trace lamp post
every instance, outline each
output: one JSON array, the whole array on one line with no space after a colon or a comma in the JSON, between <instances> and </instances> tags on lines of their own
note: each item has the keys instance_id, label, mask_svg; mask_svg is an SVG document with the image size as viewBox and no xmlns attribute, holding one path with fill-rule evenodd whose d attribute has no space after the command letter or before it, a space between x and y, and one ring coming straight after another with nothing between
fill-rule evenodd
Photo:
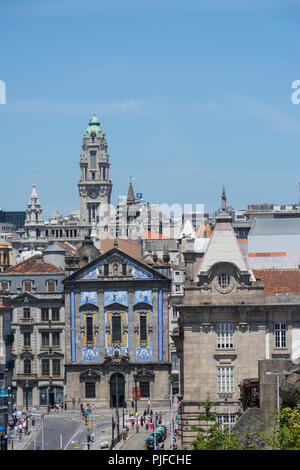
<instances>
[{"instance_id":1,"label":"lamp post","mask_svg":"<svg viewBox=\"0 0 300 470\"><path fill-rule=\"evenodd\" d=\"M119 408L119 398L118 381L118 372L116 372L116 409L117 427L117 442L119 442Z\"/></svg>"},{"instance_id":2,"label":"lamp post","mask_svg":"<svg viewBox=\"0 0 300 470\"><path fill-rule=\"evenodd\" d=\"M231 417L232 413L230 411L230 406L234 406L237 404L235 403L231 403L225 402L227 403L220 403L220 406L227 406L228 408L228 429L230 435L231 432Z\"/></svg>"},{"instance_id":3,"label":"lamp post","mask_svg":"<svg viewBox=\"0 0 300 470\"><path fill-rule=\"evenodd\" d=\"M134 371L134 375L135 391L135 416L137 412L137 368L135 368Z\"/></svg>"},{"instance_id":4,"label":"lamp post","mask_svg":"<svg viewBox=\"0 0 300 470\"><path fill-rule=\"evenodd\" d=\"M26 435L28 435L28 391L29 383L27 379L26 380L25 385L26 393L25 391L26 403Z\"/></svg>"},{"instance_id":5,"label":"lamp post","mask_svg":"<svg viewBox=\"0 0 300 470\"><path fill-rule=\"evenodd\" d=\"M173 428L173 400L176 396L177 399L182 397L184 395L178 394L170 394L168 395L166 394L161 396L164 398L169 397L170 401L170 418L171 422L170 429L170 438L171 442L170 445L170 449L173 450L173 435L174 437Z\"/></svg>"}]
</instances>

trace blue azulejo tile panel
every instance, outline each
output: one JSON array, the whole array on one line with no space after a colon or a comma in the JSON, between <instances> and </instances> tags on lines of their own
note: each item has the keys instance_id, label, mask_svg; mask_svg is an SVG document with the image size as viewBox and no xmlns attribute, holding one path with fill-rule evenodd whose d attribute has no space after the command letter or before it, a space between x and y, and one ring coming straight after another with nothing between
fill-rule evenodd
<instances>
[{"instance_id":1,"label":"blue azulejo tile panel","mask_svg":"<svg viewBox=\"0 0 300 470\"><path fill-rule=\"evenodd\" d=\"M135 290L134 293L134 305L143 302L147 303L151 305L153 304L152 290L148 290L145 289L141 290Z\"/></svg>"},{"instance_id":2,"label":"blue azulejo tile panel","mask_svg":"<svg viewBox=\"0 0 300 470\"><path fill-rule=\"evenodd\" d=\"M143 361L149 362L153 361L153 348L150 346L137 346L135 352L135 356L136 361L138 361L145 362Z\"/></svg>"},{"instance_id":3,"label":"blue azulejo tile panel","mask_svg":"<svg viewBox=\"0 0 300 470\"><path fill-rule=\"evenodd\" d=\"M111 304L115 303L119 303L123 305L128 306L128 291L124 290L114 290L110 291L104 291L103 297L104 307L106 307Z\"/></svg>"},{"instance_id":4,"label":"blue azulejo tile panel","mask_svg":"<svg viewBox=\"0 0 300 470\"><path fill-rule=\"evenodd\" d=\"M117 349L121 355L127 355L128 353L128 348L126 347L106 347L105 350L105 354L109 356L112 356Z\"/></svg>"},{"instance_id":5,"label":"blue azulejo tile panel","mask_svg":"<svg viewBox=\"0 0 300 470\"><path fill-rule=\"evenodd\" d=\"M81 361L84 362L98 362L99 360L99 349L95 347L82 347L81 352Z\"/></svg>"},{"instance_id":6,"label":"blue azulejo tile panel","mask_svg":"<svg viewBox=\"0 0 300 470\"><path fill-rule=\"evenodd\" d=\"M90 303L96 305L98 305L98 296L96 291L82 291L84 292L80 292L80 305L85 305L83 304Z\"/></svg>"}]
</instances>

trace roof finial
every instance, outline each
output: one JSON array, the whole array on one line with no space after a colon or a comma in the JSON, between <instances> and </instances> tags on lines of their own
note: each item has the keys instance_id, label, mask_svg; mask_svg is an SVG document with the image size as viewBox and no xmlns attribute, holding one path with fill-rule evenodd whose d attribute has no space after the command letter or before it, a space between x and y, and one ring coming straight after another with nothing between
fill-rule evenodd
<instances>
[{"instance_id":1,"label":"roof finial","mask_svg":"<svg viewBox=\"0 0 300 470\"><path fill-rule=\"evenodd\" d=\"M225 211L226 211L226 199L225 188L223 184L222 200L222 210Z\"/></svg>"}]
</instances>

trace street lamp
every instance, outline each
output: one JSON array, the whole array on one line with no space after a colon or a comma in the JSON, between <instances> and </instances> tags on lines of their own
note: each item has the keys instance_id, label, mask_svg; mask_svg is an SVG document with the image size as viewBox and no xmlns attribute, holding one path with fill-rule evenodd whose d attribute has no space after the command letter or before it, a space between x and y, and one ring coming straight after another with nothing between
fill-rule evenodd
<instances>
[{"instance_id":1,"label":"street lamp","mask_svg":"<svg viewBox=\"0 0 300 470\"><path fill-rule=\"evenodd\" d=\"M279 426L280 407L279 387L279 379L281 375L289 375L292 373L287 371L279 372L274 372L268 371L264 374L271 376L271 375L276 376L276 386L277 404L278 415L277 419L278 425Z\"/></svg>"},{"instance_id":2,"label":"street lamp","mask_svg":"<svg viewBox=\"0 0 300 470\"><path fill-rule=\"evenodd\" d=\"M28 391L29 383L27 379L26 378L25 386L25 390L26 390L25 394L26 400L26 435L28 435Z\"/></svg>"},{"instance_id":3,"label":"street lamp","mask_svg":"<svg viewBox=\"0 0 300 470\"><path fill-rule=\"evenodd\" d=\"M116 408L117 426L117 442L119 442L119 423L119 398L118 381L118 372L116 372Z\"/></svg>"},{"instance_id":4,"label":"street lamp","mask_svg":"<svg viewBox=\"0 0 300 470\"><path fill-rule=\"evenodd\" d=\"M231 417L230 406L234 406L237 404L235 403L231 403L225 402L227 403L221 403L218 405L223 406L227 406L228 408L228 429L230 435L231 432Z\"/></svg>"},{"instance_id":5,"label":"street lamp","mask_svg":"<svg viewBox=\"0 0 300 470\"><path fill-rule=\"evenodd\" d=\"M134 371L134 375L135 391L135 416L137 412L137 368L135 368Z\"/></svg>"},{"instance_id":6,"label":"street lamp","mask_svg":"<svg viewBox=\"0 0 300 470\"><path fill-rule=\"evenodd\" d=\"M166 395L160 395L164 398L169 397L170 399L170 413L171 427L170 425L171 437L170 435L171 442L170 447L172 451L173 449L173 400L176 396L177 399L182 397L184 395L178 394L168 394L170 395L164 394Z\"/></svg>"}]
</instances>

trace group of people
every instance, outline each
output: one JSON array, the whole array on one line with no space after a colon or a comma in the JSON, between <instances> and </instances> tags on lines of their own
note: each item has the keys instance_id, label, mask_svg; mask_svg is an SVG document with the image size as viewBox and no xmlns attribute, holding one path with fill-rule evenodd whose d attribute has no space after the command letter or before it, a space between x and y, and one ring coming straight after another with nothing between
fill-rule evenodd
<instances>
[{"instance_id":1,"label":"group of people","mask_svg":"<svg viewBox=\"0 0 300 470\"><path fill-rule=\"evenodd\" d=\"M56 404L49 403L47 406L47 414L50 414L51 410L55 409L55 412L58 412L60 408L62 410L60 411L67 410L67 405L66 401L64 402L59 403L61 404L55 403Z\"/></svg>"},{"instance_id":2,"label":"group of people","mask_svg":"<svg viewBox=\"0 0 300 470\"><path fill-rule=\"evenodd\" d=\"M24 432L25 435L26 429L26 418L21 418L19 419L15 419L14 424L14 432L15 436L19 436L20 441L21 440Z\"/></svg>"}]
</instances>

